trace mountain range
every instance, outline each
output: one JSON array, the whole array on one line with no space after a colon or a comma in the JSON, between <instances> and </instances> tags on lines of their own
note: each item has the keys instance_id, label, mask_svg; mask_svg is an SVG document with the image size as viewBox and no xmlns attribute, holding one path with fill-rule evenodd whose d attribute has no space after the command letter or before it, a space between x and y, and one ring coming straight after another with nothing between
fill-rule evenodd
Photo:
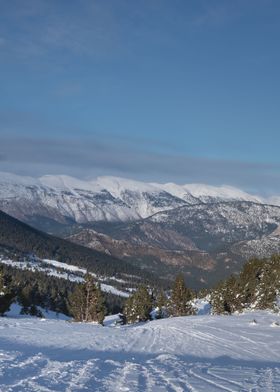
<instances>
[{"instance_id":1,"label":"mountain range","mask_svg":"<svg viewBox=\"0 0 280 392\"><path fill-rule=\"evenodd\" d=\"M271 204L270 200L266 200L258 196L251 195L239 189L228 186L216 187L198 184L179 185L171 183L164 184L152 183L147 183L114 177L100 177L92 181L83 181L68 176L58 175L60 176L48 175L38 178L18 176L8 173L0 172L0 209L17 218L27 221L37 216L63 223L70 221L78 223L83 223L100 221L113 222L126 222L146 218L158 212L175 208L185 205L194 205L202 203L209 203L223 201L248 201L266 204ZM271 201L277 205L278 200L275 196Z\"/></svg>"},{"instance_id":2,"label":"mountain range","mask_svg":"<svg viewBox=\"0 0 280 392\"><path fill-rule=\"evenodd\" d=\"M100 177L95 180L83 181L67 176L44 176L38 179L13 175L8 173L0 173L0 209L12 216L41 230L64 237L68 240L121 260L164 278L172 278L177 271L182 271L189 279L190 285L197 286L209 285L229 274L237 272L246 259L256 256L263 257L280 251L280 209L278 196L268 199L247 193L239 189L228 186L215 187L206 185L194 184L180 185L171 183L165 184L147 183L114 177Z\"/></svg>"}]
</instances>

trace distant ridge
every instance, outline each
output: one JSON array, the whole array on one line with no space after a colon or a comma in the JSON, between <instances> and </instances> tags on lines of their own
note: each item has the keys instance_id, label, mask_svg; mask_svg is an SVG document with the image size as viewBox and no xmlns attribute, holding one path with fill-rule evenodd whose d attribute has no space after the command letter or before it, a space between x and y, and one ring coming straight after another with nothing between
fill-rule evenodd
<instances>
[{"instance_id":1,"label":"distant ridge","mask_svg":"<svg viewBox=\"0 0 280 392\"><path fill-rule=\"evenodd\" d=\"M5 245L17 247L22 251L31 251L45 258L53 258L86 268L90 268L100 274L114 275L126 271L130 274L171 280L178 271L183 272L193 287L201 287L207 285L232 273L237 273L244 262L251 257L269 256L274 253L280 253L280 206L269 205L268 201L229 186L217 187L195 184L186 185L147 183L115 177L99 177L95 180L85 181L66 176L44 176L37 179L0 173L0 209L14 217L46 232L66 238L78 245L35 231L31 227L18 230L19 226L13 222L8 232L3 224L2 234ZM16 236L13 231L16 226Z\"/></svg>"},{"instance_id":2,"label":"distant ridge","mask_svg":"<svg viewBox=\"0 0 280 392\"><path fill-rule=\"evenodd\" d=\"M148 183L116 177L99 177L95 180L86 181L63 175L48 175L38 178L26 177L0 172L0 209L15 217L28 223L32 223L31 217L45 218L61 223L66 223L68 219L75 223L106 222L127 222L146 218L156 213L186 205L195 205L201 203L208 203L226 201L250 201L265 204L269 202L258 196L251 195L239 189L228 186L217 187L200 184L193 184L181 185L170 183L165 184L153 183ZM278 206L279 198L275 197L270 201Z\"/></svg>"}]
</instances>

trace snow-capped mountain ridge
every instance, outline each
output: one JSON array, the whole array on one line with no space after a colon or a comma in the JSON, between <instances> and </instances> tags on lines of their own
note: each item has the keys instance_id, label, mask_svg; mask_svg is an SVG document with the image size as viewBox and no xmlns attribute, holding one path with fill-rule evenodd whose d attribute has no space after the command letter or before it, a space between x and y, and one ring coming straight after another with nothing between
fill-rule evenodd
<instances>
[{"instance_id":1,"label":"snow-capped mountain ridge","mask_svg":"<svg viewBox=\"0 0 280 392\"><path fill-rule=\"evenodd\" d=\"M39 178L26 177L0 172L0 209L20 219L24 219L28 216L40 216L63 222L66 218L78 223L83 223L99 221L118 222L132 221L148 217L159 212L169 210L186 205L195 205L201 203L228 201L247 201L265 204L267 201L258 196L251 195L239 189L228 186L215 187L201 184L191 184L181 185L170 183L165 184L144 182L116 177L107 176L87 181L64 175L46 175ZM269 199L277 204L280 199L276 197Z\"/></svg>"},{"instance_id":2,"label":"snow-capped mountain ridge","mask_svg":"<svg viewBox=\"0 0 280 392\"><path fill-rule=\"evenodd\" d=\"M47 175L39 178L39 182L52 188L60 188L63 183L64 189L86 189L95 192L99 192L102 190L107 190L115 197L121 197L122 193L126 191L139 192L157 193L161 190L171 194L171 195L185 200L185 198L192 197L198 201L204 201L204 199L217 198L220 200L229 200L252 201L261 203L265 203L265 200L259 196L247 193L242 190L232 186L227 185L215 186L203 184L198 184L194 183L181 185L173 183L149 183L125 178L109 176L101 176L94 180L86 181L63 175L55 176ZM274 200L274 196L269 199ZM194 202L190 204L196 204Z\"/></svg>"},{"instance_id":3,"label":"snow-capped mountain ridge","mask_svg":"<svg viewBox=\"0 0 280 392\"><path fill-rule=\"evenodd\" d=\"M246 201L250 201L258 203L265 203L264 199L258 196L252 195L234 187L226 185L220 186L214 186L202 184L187 184L182 187L189 191L193 196L198 198L202 201L207 202L213 198L217 199L221 201L231 200Z\"/></svg>"},{"instance_id":4,"label":"snow-capped mountain ridge","mask_svg":"<svg viewBox=\"0 0 280 392\"><path fill-rule=\"evenodd\" d=\"M46 176L36 179L0 173L0 209L9 214L43 231L60 236L67 236L69 240L129 262L137 260L142 267L159 275L172 273L174 266L179 266L192 274L193 285L200 285L201 279L208 284L215 279L216 269L221 276L238 271L247 254L258 257L260 245L264 242L267 254L279 252L280 242L274 233L280 226L280 206L269 206L265 200L231 187L211 187L192 184L188 185L145 183L113 177L100 177L95 180L85 181L66 176ZM96 233L84 231L88 228L95 229Z\"/></svg>"}]
</instances>

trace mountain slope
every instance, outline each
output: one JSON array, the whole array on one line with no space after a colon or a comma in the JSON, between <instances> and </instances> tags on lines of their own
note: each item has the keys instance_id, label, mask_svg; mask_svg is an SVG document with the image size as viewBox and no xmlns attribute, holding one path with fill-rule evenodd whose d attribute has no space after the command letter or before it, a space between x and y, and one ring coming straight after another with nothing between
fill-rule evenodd
<instances>
[{"instance_id":1,"label":"mountain slope","mask_svg":"<svg viewBox=\"0 0 280 392\"><path fill-rule=\"evenodd\" d=\"M0 209L15 217L28 223L32 217L38 217L42 220L47 219L66 224L70 222L77 223L84 223L98 221L129 221L139 219L168 208L174 208L186 204L186 202L162 190L151 185L125 180L104 178L93 181L82 181L66 176L45 176L39 179L35 179L0 173Z\"/></svg>"},{"instance_id":2,"label":"mountain slope","mask_svg":"<svg viewBox=\"0 0 280 392\"><path fill-rule=\"evenodd\" d=\"M201 204L188 207L183 207L172 210L159 213L152 216L145 221L167 228L171 228L182 234L187 234L192 241L201 249L210 250L214 249L224 244L229 244L243 240L248 240L257 238L271 233L280 225L280 207L258 204L250 202L244 202L234 201L236 202Z\"/></svg>"},{"instance_id":3,"label":"mountain slope","mask_svg":"<svg viewBox=\"0 0 280 392\"><path fill-rule=\"evenodd\" d=\"M250 195L240 190L230 187L214 187L193 184L187 185L147 183L114 177L100 177L93 181L83 181L67 176L44 176L38 179L18 176L7 173L0 173L0 209L13 216L28 223L32 224L41 229L57 224L68 225L72 223L82 224L96 222L126 222L145 218L162 211L169 210L186 205L193 205L203 203L226 201L245 201L262 202L261 198Z\"/></svg>"},{"instance_id":4,"label":"mountain slope","mask_svg":"<svg viewBox=\"0 0 280 392\"><path fill-rule=\"evenodd\" d=\"M129 274L134 274L139 276L143 276L143 272L139 269L130 265L126 262L100 252L80 246L59 238L54 237L39 231L19 221L0 211L0 247L10 249L15 254L32 253L41 258L50 259L54 259L65 263L79 266L87 269L97 274L113 276L124 273Z\"/></svg>"},{"instance_id":5,"label":"mountain slope","mask_svg":"<svg viewBox=\"0 0 280 392\"><path fill-rule=\"evenodd\" d=\"M177 273L178 268L193 267L206 271L214 268L215 262L206 252L199 250L191 240L187 237L182 236L174 231L162 230L157 227L155 232L153 226L148 227L144 222L139 229L145 231L146 238L132 234L123 235L123 239L117 239L91 229L84 229L66 239L70 241L114 256L131 262L144 268L145 264L147 269L152 269L152 265L158 262L159 264L154 272L160 275L163 273L163 265L173 267L173 275Z\"/></svg>"},{"instance_id":6,"label":"mountain slope","mask_svg":"<svg viewBox=\"0 0 280 392\"><path fill-rule=\"evenodd\" d=\"M243 262L250 256L263 256L263 249L269 254L280 252L280 240L273 232L280 226L280 208L276 206L266 205L265 200L228 186L214 187L196 184L187 185L146 183L114 177L100 177L93 181L83 181L67 176L46 176L36 179L0 173L0 208L17 218L45 231L67 237L73 242L100 252L97 257L117 258L127 263L121 268L135 268L147 274L156 274L161 277L173 278L178 271L184 272L193 288L203 284L209 285L231 273L238 272ZM46 258L60 257L59 252L53 250L53 244L47 245L40 241L40 249L50 249ZM61 256L68 258L75 254L76 249ZM83 255L88 261L91 256ZM76 259L80 262L80 255Z\"/></svg>"},{"instance_id":7,"label":"mountain slope","mask_svg":"<svg viewBox=\"0 0 280 392\"><path fill-rule=\"evenodd\" d=\"M110 226L96 227L97 231L89 229L83 229L68 238L72 241L111 254L126 260L136 262L148 269L157 260L155 267L159 275L168 273L172 274L172 270L166 271L163 266L172 266L187 274L189 284L196 288L202 285L210 285L232 273L237 273L248 258L254 256L264 256L264 249L267 256L280 252L279 227L280 223L280 208L276 206L271 206L242 201L191 205L161 212L143 220Z\"/></svg>"}]
</instances>

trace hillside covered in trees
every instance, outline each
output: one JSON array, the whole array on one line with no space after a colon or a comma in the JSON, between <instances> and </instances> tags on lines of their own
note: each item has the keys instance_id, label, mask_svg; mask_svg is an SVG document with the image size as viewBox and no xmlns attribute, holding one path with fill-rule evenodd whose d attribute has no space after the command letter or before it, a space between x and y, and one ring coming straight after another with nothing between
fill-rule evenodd
<instances>
[{"instance_id":1,"label":"hillside covered in trees","mask_svg":"<svg viewBox=\"0 0 280 392\"><path fill-rule=\"evenodd\" d=\"M239 312L248 309L271 309L279 312L280 297L279 299L280 289L280 255L275 255L269 258L261 259L254 258L248 261L243 267L239 275L235 276L231 276L227 279L219 283L211 292L211 301L213 313L221 313L230 314L237 311Z\"/></svg>"},{"instance_id":2,"label":"hillside covered in trees","mask_svg":"<svg viewBox=\"0 0 280 392\"><path fill-rule=\"evenodd\" d=\"M11 250L10 255L14 255L14 257L20 256L24 253L31 253L41 258L53 259L59 261L88 269L98 275L107 275L117 277L122 274L133 275L149 281L157 281L152 275L129 263L112 256L72 243L60 238L55 237L35 229L8 215L0 210L0 247Z\"/></svg>"}]
</instances>

